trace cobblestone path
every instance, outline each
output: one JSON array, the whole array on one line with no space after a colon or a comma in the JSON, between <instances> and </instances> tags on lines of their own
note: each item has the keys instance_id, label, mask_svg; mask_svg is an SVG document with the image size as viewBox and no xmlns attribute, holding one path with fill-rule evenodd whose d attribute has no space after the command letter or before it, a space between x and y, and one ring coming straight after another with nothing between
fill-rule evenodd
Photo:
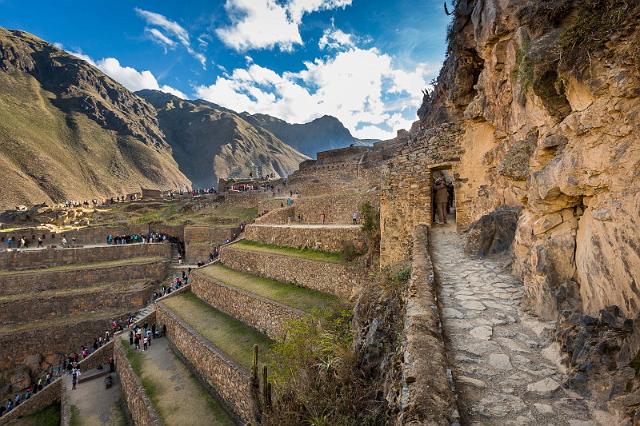
<instances>
[{"instance_id":1,"label":"cobblestone path","mask_svg":"<svg viewBox=\"0 0 640 426\"><path fill-rule=\"evenodd\" d=\"M482 425L561 425L582 426L606 423L605 413L591 411L586 401L562 387L565 378L556 345L552 341L553 323L540 321L524 312L520 307L523 290L521 282L510 274L510 266L506 260L470 258L464 254L462 238L452 227L434 227L432 231L431 246L434 266L440 285L440 298L443 308L443 324L449 359L452 366L463 424ZM597 414L599 422L594 420Z\"/></svg>"}]
</instances>

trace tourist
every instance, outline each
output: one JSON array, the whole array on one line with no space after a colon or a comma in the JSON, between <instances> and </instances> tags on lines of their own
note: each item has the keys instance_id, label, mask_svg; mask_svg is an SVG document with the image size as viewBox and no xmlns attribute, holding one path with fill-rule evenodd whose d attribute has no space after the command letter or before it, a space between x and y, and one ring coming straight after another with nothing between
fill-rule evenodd
<instances>
[{"instance_id":1,"label":"tourist","mask_svg":"<svg viewBox=\"0 0 640 426\"><path fill-rule=\"evenodd\" d=\"M321 222L324 226L326 219L326 214L323 212L321 215Z\"/></svg>"},{"instance_id":2,"label":"tourist","mask_svg":"<svg viewBox=\"0 0 640 426\"><path fill-rule=\"evenodd\" d=\"M354 211L352 215L352 221L354 225L358 224L359 218L359 213L358 211Z\"/></svg>"},{"instance_id":3,"label":"tourist","mask_svg":"<svg viewBox=\"0 0 640 426\"><path fill-rule=\"evenodd\" d=\"M80 375L80 371L78 368L74 368L72 371L72 390L75 390L77 384L78 378Z\"/></svg>"},{"instance_id":4,"label":"tourist","mask_svg":"<svg viewBox=\"0 0 640 426\"><path fill-rule=\"evenodd\" d=\"M41 237L38 237L37 240L37 246L38 248L42 248L43 246L43 241Z\"/></svg>"},{"instance_id":5,"label":"tourist","mask_svg":"<svg viewBox=\"0 0 640 426\"><path fill-rule=\"evenodd\" d=\"M438 219L437 224L447 224L446 218L448 201L448 190L443 178L436 179L434 188L435 192L435 200L437 211Z\"/></svg>"},{"instance_id":6,"label":"tourist","mask_svg":"<svg viewBox=\"0 0 640 426\"><path fill-rule=\"evenodd\" d=\"M62 247L67 247L68 242L67 241L66 237L63 235L61 242Z\"/></svg>"},{"instance_id":7,"label":"tourist","mask_svg":"<svg viewBox=\"0 0 640 426\"><path fill-rule=\"evenodd\" d=\"M145 336L143 339L143 351L146 351L147 349L148 342L148 338Z\"/></svg>"}]
</instances>

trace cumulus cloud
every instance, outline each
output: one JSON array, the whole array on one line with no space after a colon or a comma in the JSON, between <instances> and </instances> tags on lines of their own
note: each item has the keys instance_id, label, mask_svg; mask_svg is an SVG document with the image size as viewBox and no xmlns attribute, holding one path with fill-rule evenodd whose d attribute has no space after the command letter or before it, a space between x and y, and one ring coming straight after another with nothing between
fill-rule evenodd
<instances>
[{"instance_id":1,"label":"cumulus cloud","mask_svg":"<svg viewBox=\"0 0 640 426\"><path fill-rule=\"evenodd\" d=\"M138 8L134 8L135 12L149 25L145 29L145 33L154 41L166 48L173 48L180 44L186 49L188 53L201 63L202 67L206 67L206 58L203 54L196 51L192 48L188 31L176 22L169 19L161 14ZM202 47L205 40L202 36L197 39ZM203 46L206 47L206 42Z\"/></svg>"},{"instance_id":2,"label":"cumulus cloud","mask_svg":"<svg viewBox=\"0 0 640 426\"><path fill-rule=\"evenodd\" d=\"M251 49L278 48L283 51L291 51L296 44L303 44L299 29L304 14L312 13L321 10L327 10L349 6L353 0L289 0L283 3L275 0L226 0L225 8L231 22L230 26L216 29L217 36L228 46L239 51L245 51Z\"/></svg>"},{"instance_id":3,"label":"cumulus cloud","mask_svg":"<svg viewBox=\"0 0 640 426\"><path fill-rule=\"evenodd\" d=\"M145 89L159 90L164 92L169 93L187 100L187 96L179 90L168 85L160 85L153 73L149 70L139 71L132 67L122 66L118 59L111 57L105 58L95 61L87 55L80 52L68 51L66 52L89 63L94 66L129 90L134 91ZM61 43L58 48L63 49Z\"/></svg>"},{"instance_id":4,"label":"cumulus cloud","mask_svg":"<svg viewBox=\"0 0 640 426\"><path fill-rule=\"evenodd\" d=\"M336 50L343 48L351 48L355 47L355 43L353 35L346 33L341 30L334 28L327 28L323 33L319 41L318 45L320 49L325 49L327 48Z\"/></svg>"},{"instance_id":5,"label":"cumulus cloud","mask_svg":"<svg viewBox=\"0 0 640 426\"><path fill-rule=\"evenodd\" d=\"M246 68L238 68L217 78L212 85L195 87L197 96L235 110L269 114L294 123L306 122L326 114L336 116L358 137L369 138L389 138L394 136L396 130L409 127L415 116L415 112L421 98L421 89L427 87L429 79L435 75L436 68L421 63L410 71L396 68L391 57L375 49L363 49L355 47L339 52L333 57L306 62L305 69L296 73L289 72L279 73L254 63L248 63Z\"/></svg>"}]
</instances>

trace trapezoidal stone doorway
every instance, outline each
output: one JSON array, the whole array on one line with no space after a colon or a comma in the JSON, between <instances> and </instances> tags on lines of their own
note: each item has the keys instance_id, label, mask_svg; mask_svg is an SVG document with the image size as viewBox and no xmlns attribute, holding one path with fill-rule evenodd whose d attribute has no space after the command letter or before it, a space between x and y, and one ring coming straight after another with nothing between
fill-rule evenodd
<instances>
[{"instance_id":1,"label":"trapezoidal stone doorway","mask_svg":"<svg viewBox=\"0 0 640 426\"><path fill-rule=\"evenodd\" d=\"M456 203L454 175L450 166L446 168L437 168L431 169L430 178L431 195L430 199L431 223L432 226L444 226L456 228Z\"/></svg>"}]
</instances>

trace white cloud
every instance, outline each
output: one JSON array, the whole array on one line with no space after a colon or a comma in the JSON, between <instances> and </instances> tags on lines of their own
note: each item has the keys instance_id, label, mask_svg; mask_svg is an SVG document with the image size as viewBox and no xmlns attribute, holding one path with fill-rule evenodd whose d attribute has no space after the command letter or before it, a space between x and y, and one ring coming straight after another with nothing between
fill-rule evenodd
<instances>
[{"instance_id":1,"label":"white cloud","mask_svg":"<svg viewBox=\"0 0 640 426\"><path fill-rule=\"evenodd\" d=\"M152 39L162 45L169 47L175 47L177 43L173 40L164 35L162 32L155 28L148 28L144 30Z\"/></svg>"},{"instance_id":2,"label":"white cloud","mask_svg":"<svg viewBox=\"0 0 640 426\"><path fill-rule=\"evenodd\" d=\"M246 68L237 68L231 73L218 77L213 85L196 87L197 96L235 110L269 114L294 123L306 122L326 114L336 116L356 137L373 138L388 138L394 136L396 130L410 127L421 98L421 89L427 87L429 79L434 76L437 69L426 64L419 64L412 71L395 68L391 57L374 49L351 48L337 53L334 57L306 62L304 70L296 73L287 72L280 74L254 63L248 63Z\"/></svg>"},{"instance_id":3,"label":"white cloud","mask_svg":"<svg viewBox=\"0 0 640 426\"><path fill-rule=\"evenodd\" d=\"M231 26L216 29L216 34L226 45L240 51L278 47L281 51L291 51L294 45L302 43L299 27L305 14L312 13L316 11L333 9L350 5L353 0L289 0L284 3L273 0L226 0L225 8L231 21Z\"/></svg>"},{"instance_id":4,"label":"white cloud","mask_svg":"<svg viewBox=\"0 0 640 426\"><path fill-rule=\"evenodd\" d=\"M176 22L169 19L163 15L153 12L138 8L134 8L135 12L142 18L143 18L149 27L145 28L145 32L155 41L166 47L173 48L179 43L186 49L188 53L200 62L204 69L206 66L206 57L201 53L197 52L191 47L190 38L188 31ZM203 44L206 48L206 43L202 36L197 39L202 47Z\"/></svg>"},{"instance_id":5,"label":"white cloud","mask_svg":"<svg viewBox=\"0 0 640 426\"><path fill-rule=\"evenodd\" d=\"M145 89L159 90L187 100L187 96L179 90L168 85L160 85L151 71L147 70L139 71L132 67L122 66L118 59L111 57L102 59L95 61L87 55L80 52L68 51L66 52L89 63L94 66L129 90L134 91ZM63 49L63 45L58 43L56 47Z\"/></svg>"},{"instance_id":6,"label":"white cloud","mask_svg":"<svg viewBox=\"0 0 640 426\"><path fill-rule=\"evenodd\" d=\"M318 45L321 50L327 48L336 50L343 48L351 48L355 47L355 43L353 35L345 33L341 30L333 28L329 28L324 31L322 36L319 41Z\"/></svg>"}]
</instances>

